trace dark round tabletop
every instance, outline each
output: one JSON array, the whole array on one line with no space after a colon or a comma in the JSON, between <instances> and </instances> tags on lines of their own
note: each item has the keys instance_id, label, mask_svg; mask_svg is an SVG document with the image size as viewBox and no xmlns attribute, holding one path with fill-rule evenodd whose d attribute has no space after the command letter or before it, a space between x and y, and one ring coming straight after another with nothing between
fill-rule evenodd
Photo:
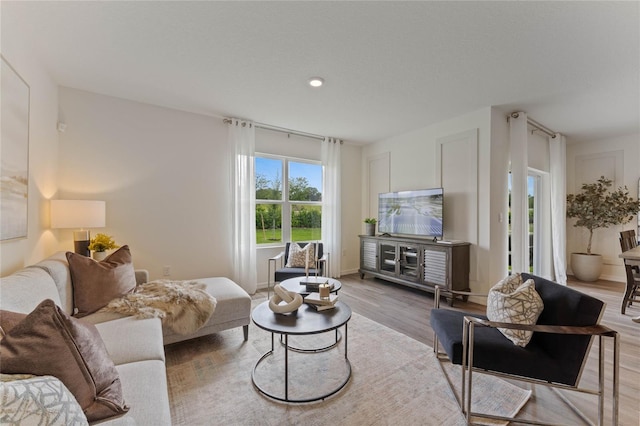
<instances>
[{"instance_id":1,"label":"dark round tabletop","mask_svg":"<svg viewBox=\"0 0 640 426\"><path fill-rule=\"evenodd\" d=\"M252 320L258 327L268 331L281 334L296 335L305 335L321 333L336 329L348 322L351 317L352 312L350 307L346 304L340 301L336 302L335 308L323 311L317 311L308 305L304 304L295 312L287 314L277 314L270 310L268 301L265 301L256 307L252 312Z\"/></svg>"}]
</instances>

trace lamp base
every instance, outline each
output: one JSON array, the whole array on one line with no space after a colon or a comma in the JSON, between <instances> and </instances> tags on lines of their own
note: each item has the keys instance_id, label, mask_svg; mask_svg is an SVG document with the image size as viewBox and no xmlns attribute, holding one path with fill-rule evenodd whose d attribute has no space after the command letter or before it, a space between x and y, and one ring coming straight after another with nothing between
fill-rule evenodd
<instances>
[{"instance_id":1,"label":"lamp base","mask_svg":"<svg viewBox=\"0 0 640 426\"><path fill-rule=\"evenodd\" d=\"M90 234L88 230L83 230L79 231L74 231L74 252L81 255L88 257L90 256L89 243L90 245Z\"/></svg>"}]
</instances>

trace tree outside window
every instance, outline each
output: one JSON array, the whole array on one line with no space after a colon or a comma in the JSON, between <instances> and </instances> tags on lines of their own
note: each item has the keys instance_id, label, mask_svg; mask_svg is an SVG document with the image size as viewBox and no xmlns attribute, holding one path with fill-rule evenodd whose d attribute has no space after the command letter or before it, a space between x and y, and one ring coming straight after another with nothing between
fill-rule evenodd
<instances>
[{"instance_id":1,"label":"tree outside window","mask_svg":"<svg viewBox=\"0 0 640 426\"><path fill-rule=\"evenodd\" d=\"M306 241L319 240L321 236L322 187L322 167L320 163L294 160L285 157L265 156L256 156L256 231L257 244L280 244L284 241Z\"/></svg>"}]
</instances>

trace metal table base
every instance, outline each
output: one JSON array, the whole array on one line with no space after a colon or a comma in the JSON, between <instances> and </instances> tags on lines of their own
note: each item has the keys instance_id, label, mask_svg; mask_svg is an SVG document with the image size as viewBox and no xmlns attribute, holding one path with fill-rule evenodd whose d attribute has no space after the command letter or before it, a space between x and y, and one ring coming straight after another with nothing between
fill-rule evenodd
<instances>
[{"instance_id":1,"label":"metal table base","mask_svg":"<svg viewBox=\"0 0 640 426\"><path fill-rule=\"evenodd\" d=\"M289 335L285 333L280 334L280 341L283 345L285 350L284 355L285 370L284 375L285 387L284 396L276 395L269 392L259 385L256 380L256 370L261 363L270 356L274 354L275 344L274 332L271 332L271 350L262 355L255 365L252 372L252 383L257 390L264 395L275 400L290 403L303 403L323 400L335 394L345 387L350 380L352 374L352 370L350 362L348 358L348 326L346 322L344 325L344 358L347 369L347 373L345 379L334 389L326 393L316 397L297 399L289 398L289 350L309 354L327 351L337 346L342 336L339 337L338 328L335 329L336 337L335 343L323 348L313 349L303 349L290 347L288 341Z\"/></svg>"}]
</instances>

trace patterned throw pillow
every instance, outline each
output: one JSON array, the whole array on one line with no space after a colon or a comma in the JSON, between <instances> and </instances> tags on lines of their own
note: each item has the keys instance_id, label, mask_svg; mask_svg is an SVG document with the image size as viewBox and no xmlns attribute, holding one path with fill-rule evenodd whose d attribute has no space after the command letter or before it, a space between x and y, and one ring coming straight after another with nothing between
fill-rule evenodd
<instances>
[{"instance_id":1,"label":"patterned throw pillow","mask_svg":"<svg viewBox=\"0 0 640 426\"><path fill-rule=\"evenodd\" d=\"M521 275L519 273L507 277L492 287L489 293L487 305L487 316L490 321L532 325L535 324L544 307L543 301L535 289L535 285L534 280L530 279L523 283ZM534 333L530 331L498 328L504 335L515 344L524 348L528 343Z\"/></svg>"},{"instance_id":2,"label":"patterned throw pillow","mask_svg":"<svg viewBox=\"0 0 640 426\"><path fill-rule=\"evenodd\" d=\"M0 406L2 414L0 420L4 424L65 426L69 425L73 426L88 425L87 419L77 401L62 381L52 376L12 375L0 374Z\"/></svg>"},{"instance_id":3,"label":"patterned throw pillow","mask_svg":"<svg viewBox=\"0 0 640 426\"><path fill-rule=\"evenodd\" d=\"M315 244L311 243L306 244L304 247L300 247L300 245L296 243L291 243L289 249L286 267L295 268L305 268L305 262L307 258L307 252L308 254L308 262L307 264L308 268L316 268L315 259Z\"/></svg>"}]
</instances>

